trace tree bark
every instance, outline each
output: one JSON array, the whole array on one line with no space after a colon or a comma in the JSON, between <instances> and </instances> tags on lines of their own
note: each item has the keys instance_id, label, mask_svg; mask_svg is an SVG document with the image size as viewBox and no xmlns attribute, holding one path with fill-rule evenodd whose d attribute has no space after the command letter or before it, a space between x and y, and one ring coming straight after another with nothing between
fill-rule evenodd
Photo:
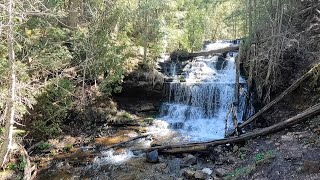
<instances>
[{"instance_id":1,"label":"tree bark","mask_svg":"<svg viewBox=\"0 0 320 180\"><path fill-rule=\"evenodd\" d=\"M148 43L148 11L146 7L145 6L147 5L148 1L146 0L145 2L144 11L144 32L143 39L144 37L143 42L144 40L143 44L144 42L143 47L143 62L147 64L147 59Z\"/></svg>"},{"instance_id":2,"label":"tree bark","mask_svg":"<svg viewBox=\"0 0 320 180\"><path fill-rule=\"evenodd\" d=\"M81 2L81 0L69 0L69 13L67 18L68 22L68 26L70 26L72 28L76 28L78 24L79 18L79 10Z\"/></svg>"},{"instance_id":3,"label":"tree bark","mask_svg":"<svg viewBox=\"0 0 320 180\"><path fill-rule=\"evenodd\" d=\"M15 62L14 44L13 29L13 18L14 0L8 0L7 4L8 18L8 25L7 40L8 52L10 71L9 89L7 103L7 113L5 119L5 127L4 140L1 146L0 153L0 159L1 167L4 167L4 165L6 161L12 147L13 141L13 130L15 114L15 110L14 105L16 94L16 83Z\"/></svg>"}]
</instances>

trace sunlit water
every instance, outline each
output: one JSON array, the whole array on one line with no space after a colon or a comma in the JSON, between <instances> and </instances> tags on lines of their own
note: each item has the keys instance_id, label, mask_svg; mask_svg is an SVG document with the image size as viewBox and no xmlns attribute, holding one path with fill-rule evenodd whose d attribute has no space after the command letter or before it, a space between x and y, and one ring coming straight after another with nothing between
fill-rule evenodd
<instances>
[{"instance_id":1,"label":"sunlit water","mask_svg":"<svg viewBox=\"0 0 320 180\"><path fill-rule=\"evenodd\" d=\"M179 133L182 140L189 141L205 141L224 138L227 118L227 129L230 131L234 127L231 114L227 115L235 98L235 88L236 78L235 59L236 53L230 51L225 59L219 58L218 56L208 57L199 57L189 62L183 67L181 75L177 75L177 70L174 63L171 64L171 71L169 74L174 80L169 85L168 101L162 105L160 119L167 123L167 128ZM244 79L240 76L240 102L236 113L237 119L241 122L243 114L245 101L247 94L247 87ZM228 47L234 45L230 43L218 42L207 45L206 50L210 50ZM164 127L163 133L167 132Z\"/></svg>"}]
</instances>

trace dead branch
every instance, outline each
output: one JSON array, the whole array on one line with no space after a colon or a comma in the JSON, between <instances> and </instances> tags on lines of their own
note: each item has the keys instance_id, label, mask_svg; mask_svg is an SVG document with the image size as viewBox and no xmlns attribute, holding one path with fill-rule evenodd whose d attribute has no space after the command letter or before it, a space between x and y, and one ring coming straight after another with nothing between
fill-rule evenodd
<instances>
[{"instance_id":1,"label":"dead branch","mask_svg":"<svg viewBox=\"0 0 320 180\"><path fill-rule=\"evenodd\" d=\"M297 115L286 120L276 124L253 132L249 132L245 134L239 136L235 136L228 138L200 143L193 143L178 145L174 145L158 146L145 150L148 151L153 150L157 150L164 153L174 153L195 152L204 151L208 149L209 147L226 144L239 142L254 138L259 136L266 135L270 134L270 133L279 131L285 128L295 125L304 121L311 117L315 116L320 114L320 104L318 104L308 109Z\"/></svg>"},{"instance_id":2,"label":"dead branch","mask_svg":"<svg viewBox=\"0 0 320 180\"><path fill-rule=\"evenodd\" d=\"M263 113L269 109L274 105L284 98L287 95L297 88L302 82L312 75L315 70L320 67L320 63L313 67L306 73L298 79L289 87L284 91L277 97L272 101L265 106L255 114L239 126L240 129L244 127L253 121Z\"/></svg>"},{"instance_id":3,"label":"dead branch","mask_svg":"<svg viewBox=\"0 0 320 180\"><path fill-rule=\"evenodd\" d=\"M311 10L312 9L319 7L320 7L320 3L318 3L310 7L304 9L296 13L295 16L299 16L302 15L307 12Z\"/></svg>"}]
</instances>

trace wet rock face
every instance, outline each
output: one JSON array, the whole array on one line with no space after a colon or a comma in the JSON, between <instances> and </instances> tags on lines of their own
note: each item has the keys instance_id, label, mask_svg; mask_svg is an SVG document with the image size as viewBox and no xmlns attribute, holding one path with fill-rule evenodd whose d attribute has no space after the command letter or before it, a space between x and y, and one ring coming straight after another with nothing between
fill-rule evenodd
<instances>
[{"instance_id":1,"label":"wet rock face","mask_svg":"<svg viewBox=\"0 0 320 180\"><path fill-rule=\"evenodd\" d=\"M155 150L153 151L147 152L146 155L146 161L150 163L157 163L159 160L159 155L157 150Z\"/></svg>"},{"instance_id":2,"label":"wet rock face","mask_svg":"<svg viewBox=\"0 0 320 180\"><path fill-rule=\"evenodd\" d=\"M147 72L138 70L126 76L122 85L122 89L121 93L113 94L113 98L117 103L119 108L135 114L144 113L157 113L162 101L165 97L162 91L163 85L163 81L164 81L162 73L156 71L152 72Z\"/></svg>"}]
</instances>

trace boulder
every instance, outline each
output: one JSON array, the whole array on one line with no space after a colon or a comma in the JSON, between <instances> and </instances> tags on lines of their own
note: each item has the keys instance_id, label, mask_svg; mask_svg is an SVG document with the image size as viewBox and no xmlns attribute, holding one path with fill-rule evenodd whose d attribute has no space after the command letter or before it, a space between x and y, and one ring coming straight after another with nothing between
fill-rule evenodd
<instances>
[{"instance_id":1,"label":"boulder","mask_svg":"<svg viewBox=\"0 0 320 180\"><path fill-rule=\"evenodd\" d=\"M152 163L157 163L159 160L159 154L157 150L155 150L153 151L147 152L146 155L146 161Z\"/></svg>"},{"instance_id":2,"label":"boulder","mask_svg":"<svg viewBox=\"0 0 320 180\"><path fill-rule=\"evenodd\" d=\"M215 170L215 174L219 177L223 177L227 175L228 171L226 169L222 168L218 168L216 169Z\"/></svg>"},{"instance_id":3,"label":"boulder","mask_svg":"<svg viewBox=\"0 0 320 180\"><path fill-rule=\"evenodd\" d=\"M175 158L171 160L168 164L169 172L172 174L181 175L179 174L182 160L179 158Z\"/></svg>"},{"instance_id":4,"label":"boulder","mask_svg":"<svg viewBox=\"0 0 320 180\"><path fill-rule=\"evenodd\" d=\"M195 178L198 179L202 179L203 180L207 178L208 174L205 173L201 170L197 170L194 175Z\"/></svg>"},{"instance_id":5,"label":"boulder","mask_svg":"<svg viewBox=\"0 0 320 180\"><path fill-rule=\"evenodd\" d=\"M187 179L191 179L194 178L195 172L194 170L190 169L185 169L183 170L183 174Z\"/></svg>"},{"instance_id":6,"label":"boulder","mask_svg":"<svg viewBox=\"0 0 320 180\"><path fill-rule=\"evenodd\" d=\"M183 158L183 161L182 159L183 164L188 166L193 165L197 163L197 158L191 154L189 154Z\"/></svg>"},{"instance_id":7,"label":"boulder","mask_svg":"<svg viewBox=\"0 0 320 180\"><path fill-rule=\"evenodd\" d=\"M203 170L202 168L202 172L207 173L205 174L211 175L213 171L212 170L208 168L204 168Z\"/></svg>"},{"instance_id":8,"label":"boulder","mask_svg":"<svg viewBox=\"0 0 320 180\"><path fill-rule=\"evenodd\" d=\"M320 171L320 162L308 160L305 160L303 163L303 170L304 172L315 173L319 173Z\"/></svg>"},{"instance_id":9,"label":"boulder","mask_svg":"<svg viewBox=\"0 0 320 180\"><path fill-rule=\"evenodd\" d=\"M167 167L169 166L165 163L160 163L155 165L155 170L159 172L166 173L170 172L169 171Z\"/></svg>"}]
</instances>

